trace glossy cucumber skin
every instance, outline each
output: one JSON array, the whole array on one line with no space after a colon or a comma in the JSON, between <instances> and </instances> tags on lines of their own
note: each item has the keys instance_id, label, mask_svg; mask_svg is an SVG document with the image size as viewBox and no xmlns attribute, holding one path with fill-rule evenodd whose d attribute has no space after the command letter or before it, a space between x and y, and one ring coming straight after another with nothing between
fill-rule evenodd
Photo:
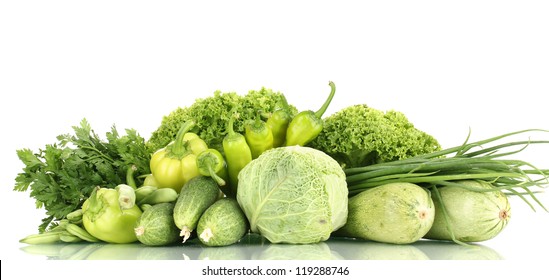
<instances>
[{"instance_id":1,"label":"glossy cucumber skin","mask_svg":"<svg viewBox=\"0 0 549 280\"><path fill-rule=\"evenodd\" d=\"M200 240L204 245L211 246L225 246L233 244L239 241L247 232L249 228L247 218L234 198L223 198L216 202L205 211L199 221L197 229L197 233Z\"/></svg>"},{"instance_id":2,"label":"glossy cucumber skin","mask_svg":"<svg viewBox=\"0 0 549 280\"><path fill-rule=\"evenodd\" d=\"M203 176L197 176L190 180L180 192L174 208L173 218L176 226L181 230L187 230L189 234L196 228L198 221L207 208L209 207L218 199L220 191L217 183L211 177ZM185 236L185 232L181 233Z\"/></svg>"}]
</instances>

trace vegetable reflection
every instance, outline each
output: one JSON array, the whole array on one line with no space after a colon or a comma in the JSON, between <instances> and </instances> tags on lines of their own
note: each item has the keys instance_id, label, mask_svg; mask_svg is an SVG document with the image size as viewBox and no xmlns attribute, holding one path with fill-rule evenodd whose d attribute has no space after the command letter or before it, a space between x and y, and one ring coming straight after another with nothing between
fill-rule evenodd
<instances>
[{"instance_id":1,"label":"vegetable reflection","mask_svg":"<svg viewBox=\"0 0 549 280\"><path fill-rule=\"evenodd\" d=\"M222 247L208 247L203 245L195 238L184 244L176 244L172 246L152 247L137 243L128 244L84 243L67 244L63 243L42 245L29 245L21 248L21 250L31 255L43 256L53 260L88 260L92 259L111 260L498 260L502 259L501 255L491 248L483 245L462 246L451 242L431 241L421 240L412 244L402 245L389 244L346 238L332 238L325 242L302 245L280 244L271 244L262 237L255 234L249 234L234 245Z\"/></svg>"}]
</instances>

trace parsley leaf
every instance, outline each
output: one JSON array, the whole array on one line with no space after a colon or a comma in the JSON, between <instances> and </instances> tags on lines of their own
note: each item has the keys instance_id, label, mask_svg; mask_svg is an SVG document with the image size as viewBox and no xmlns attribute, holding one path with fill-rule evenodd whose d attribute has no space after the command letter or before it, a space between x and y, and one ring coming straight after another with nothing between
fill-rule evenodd
<instances>
[{"instance_id":1,"label":"parsley leaf","mask_svg":"<svg viewBox=\"0 0 549 280\"><path fill-rule=\"evenodd\" d=\"M65 218L67 214L80 208L96 186L113 188L120 184L125 183L127 169L133 165L137 167L135 176L149 174L150 155L145 144L145 140L134 129L125 129L126 135L121 135L114 125L106 135L106 140L100 138L93 130L87 120L83 119L78 126L72 127L74 133L59 135L56 143L47 145L35 152L29 149L23 149L17 150L17 155L25 166L15 179L14 190L23 192L30 190L30 196L35 199L37 208L45 208L47 217L43 219L38 232L43 232L57 220ZM138 184L143 182L136 178Z\"/></svg>"}]
</instances>

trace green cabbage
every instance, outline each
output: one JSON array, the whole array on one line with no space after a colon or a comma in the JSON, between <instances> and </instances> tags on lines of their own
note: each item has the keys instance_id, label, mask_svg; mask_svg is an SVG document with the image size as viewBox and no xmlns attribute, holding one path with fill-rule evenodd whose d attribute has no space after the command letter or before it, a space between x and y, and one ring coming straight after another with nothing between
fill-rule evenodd
<instances>
[{"instance_id":1,"label":"green cabbage","mask_svg":"<svg viewBox=\"0 0 549 280\"><path fill-rule=\"evenodd\" d=\"M340 228L346 223L348 211L348 191L343 170L336 161L321 151L306 147L294 146L273 149L269 150L247 165L238 175L239 182L237 194L237 199L249 221L252 232L259 233L273 243L308 244L327 240L332 232Z\"/></svg>"}]
</instances>

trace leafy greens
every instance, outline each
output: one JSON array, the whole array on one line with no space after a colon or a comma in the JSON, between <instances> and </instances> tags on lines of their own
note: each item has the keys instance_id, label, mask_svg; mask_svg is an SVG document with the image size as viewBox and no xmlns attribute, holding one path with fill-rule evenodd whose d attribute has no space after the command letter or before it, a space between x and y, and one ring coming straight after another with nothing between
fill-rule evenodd
<instances>
[{"instance_id":1,"label":"leafy greens","mask_svg":"<svg viewBox=\"0 0 549 280\"><path fill-rule=\"evenodd\" d=\"M234 114L233 110L239 113L239 118L234 120L234 130L240 133L244 132L244 121L254 119L258 113L269 114L276 110L282 100L284 94L263 88L257 91L251 89L246 95L239 95L234 92L226 92L216 91L213 95L206 98L198 98L191 106L185 107L180 107L174 110L168 115L163 117L161 124L152 134L147 143L150 152L154 152L173 141L182 124L189 120L194 120L197 124L193 130L207 143L208 147L217 149L222 151L222 141L227 132L226 128L229 120ZM297 109L293 106L289 104L289 110L292 115L297 114Z\"/></svg>"},{"instance_id":2,"label":"leafy greens","mask_svg":"<svg viewBox=\"0 0 549 280\"><path fill-rule=\"evenodd\" d=\"M69 134L59 135L56 143L47 145L36 153L29 149L23 149L17 150L17 155L25 166L22 172L17 175L14 190L23 192L30 188L30 196L35 199L37 208L45 208L47 217L42 220L39 231L44 232L53 221L65 218L67 214L80 208L96 186L111 188L126 182L127 169L134 165L138 168L133 175L137 176L150 173L149 165L150 157L145 144L145 140L134 129L125 129L126 135L120 135L114 125L106 135L106 141L101 139L92 129L87 120L83 119L78 126L73 126L74 135Z\"/></svg>"}]
</instances>

